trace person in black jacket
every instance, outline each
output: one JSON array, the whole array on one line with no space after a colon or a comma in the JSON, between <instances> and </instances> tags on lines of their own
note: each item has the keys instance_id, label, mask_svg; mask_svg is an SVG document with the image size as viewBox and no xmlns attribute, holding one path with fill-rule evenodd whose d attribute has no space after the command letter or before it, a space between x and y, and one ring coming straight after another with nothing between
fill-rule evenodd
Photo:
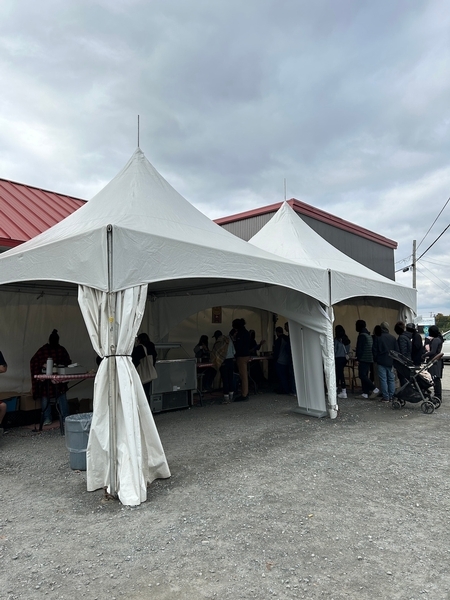
<instances>
[{"instance_id":1,"label":"person in black jacket","mask_svg":"<svg viewBox=\"0 0 450 600\"><path fill-rule=\"evenodd\" d=\"M377 364L377 370L379 378L383 402L388 402L392 400L395 392L395 378L393 368L393 358L389 355L390 350L399 351L399 347L397 341L394 336L389 333L389 326L386 321L380 324L381 330L381 336L374 338L373 347L373 356L374 360Z\"/></svg>"},{"instance_id":2,"label":"person in black jacket","mask_svg":"<svg viewBox=\"0 0 450 600\"><path fill-rule=\"evenodd\" d=\"M241 381L241 396L234 399L234 401L247 401L249 392L248 383L248 363L250 359L251 345L251 341L249 331L245 328L246 323L244 319L233 319L232 326L236 331L236 335L234 341L236 363L239 373Z\"/></svg>"},{"instance_id":3,"label":"person in black jacket","mask_svg":"<svg viewBox=\"0 0 450 600\"><path fill-rule=\"evenodd\" d=\"M423 358L424 350L422 338L416 329L416 325L413 323L406 323L406 331L411 333L412 345L411 357L413 362L416 366L420 366L422 362Z\"/></svg>"},{"instance_id":4,"label":"person in black jacket","mask_svg":"<svg viewBox=\"0 0 450 600\"><path fill-rule=\"evenodd\" d=\"M291 383L292 356L289 336L285 335L281 327L275 327L276 339L273 348L273 359L278 380L280 386L278 392L282 394L289 394L294 393Z\"/></svg>"},{"instance_id":5,"label":"person in black jacket","mask_svg":"<svg viewBox=\"0 0 450 600\"><path fill-rule=\"evenodd\" d=\"M437 326L434 325L429 328L429 334L425 341L425 353L424 358L430 360L434 358L442 352L443 338ZM429 373L433 376L434 384L435 396L442 400L442 390L441 377L442 379L444 364L442 358L436 362L429 368Z\"/></svg>"},{"instance_id":6,"label":"person in black jacket","mask_svg":"<svg viewBox=\"0 0 450 600\"><path fill-rule=\"evenodd\" d=\"M394 327L394 331L398 336L397 340L399 351L406 359L412 360L412 333L405 330L405 325L402 321L398 321ZM402 386L407 382L406 376L405 378L397 369L397 375Z\"/></svg>"},{"instance_id":7,"label":"person in black jacket","mask_svg":"<svg viewBox=\"0 0 450 600\"><path fill-rule=\"evenodd\" d=\"M356 358L358 362L358 374L361 381L362 391L360 398L368 399L370 394L370 398L376 398L380 390L373 383L369 376L370 368L373 361L372 349L373 341L372 337L366 327L366 322L361 319L356 321L355 328L358 333L356 348Z\"/></svg>"}]
</instances>

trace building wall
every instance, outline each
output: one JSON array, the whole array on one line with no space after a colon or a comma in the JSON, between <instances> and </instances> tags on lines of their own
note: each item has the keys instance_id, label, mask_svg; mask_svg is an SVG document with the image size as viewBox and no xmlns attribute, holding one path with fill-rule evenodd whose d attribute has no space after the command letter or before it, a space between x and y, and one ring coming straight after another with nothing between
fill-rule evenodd
<instances>
[{"instance_id":1,"label":"building wall","mask_svg":"<svg viewBox=\"0 0 450 600\"><path fill-rule=\"evenodd\" d=\"M362 237L304 215L298 215L315 231L331 244L345 254L362 264L388 278L395 280L395 274L394 253L393 249ZM247 241L261 229L272 217L276 211L222 225L226 230Z\"/></svg>"}]
</instances>

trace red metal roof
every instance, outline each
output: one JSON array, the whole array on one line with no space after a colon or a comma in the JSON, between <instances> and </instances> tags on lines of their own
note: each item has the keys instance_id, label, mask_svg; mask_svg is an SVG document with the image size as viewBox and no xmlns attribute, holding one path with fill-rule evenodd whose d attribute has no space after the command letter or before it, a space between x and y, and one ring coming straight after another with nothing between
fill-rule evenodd
<instances>
[{"instance_id":1,"label":"red metal roof","mask_svg":"<svg viewBox=\"0 0 450 600\"><path fill-rule=\"evenodd\" d=\"M0 178L0 247L7 248L14 247L34 237L59 222L79 208L84 204L85 200L80 199ZM398 243L392 240L295 199L287 201L296 212L373 241L393 249L397 248ZM281 207L282 202L214 220L217 224L222 225L277 211Z\"/></svg>"},{"instance_id":2,"label":"red metal roof","mask_svg":"<svg viewBox=\"0 0 450 600\"><path fill-rule=\"evenodd\" d=\"M293 198L287 202L293 209L296 212L354 234L390 248L396 249L398 245L396 241L390 239L352 223L309 205ZM282 204L282 201L271 205L214 220L216 224L223 225L278 211Z\"/></svg>"},{"instance_id":3,"label":"red metal roof","mask_svg":"<svg viewBox=\"0 0 450 600\"><path fill-rule=\"evenodd\" d=\"M62 194L58 194L28 185L18 183L0 178L0 246L8 248L14 247L34 237L62 220L83 205L85 201Z\"/></svg>"}]
</instances>

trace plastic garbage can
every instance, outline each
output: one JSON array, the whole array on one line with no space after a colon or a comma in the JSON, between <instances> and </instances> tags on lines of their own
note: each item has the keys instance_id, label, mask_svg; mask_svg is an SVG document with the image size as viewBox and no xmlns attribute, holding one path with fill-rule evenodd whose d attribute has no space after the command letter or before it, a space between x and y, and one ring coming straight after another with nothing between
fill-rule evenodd
<instances>
[{"instance_id":1,"label":"plastic garbage can","mask_svg":"<svg viewBox=\"0 0 450 600\"><path fill-rule=\"evenodd\" d=\"M92 413L81 413L66 417L65 422L65 431L66 445L69 451L69 461L71 469L78 470L86 470L86 452L91 424L92 418Z\"/></svg>"}]
</instances>

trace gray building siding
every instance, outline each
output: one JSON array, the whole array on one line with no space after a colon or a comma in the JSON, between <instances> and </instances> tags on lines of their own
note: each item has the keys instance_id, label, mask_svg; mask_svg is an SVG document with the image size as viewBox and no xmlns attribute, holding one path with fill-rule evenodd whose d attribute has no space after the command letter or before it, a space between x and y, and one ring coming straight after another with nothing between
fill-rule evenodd
<instances>
[{"instance_id":1,"label":"gray building siding","mask_svg":"<svg viewBox=\"0 0 450 600\"><path fill-rule=\"evenodd\" d=\"M388 278L395 280L394 250L388 247L321 221L312 218L305 215L298 215L315 231L328 242L345 254L362 264ZM221 225L224 229L247 241L261 229L271 218L276 211Z\"/></svg>"}]
</instances>

